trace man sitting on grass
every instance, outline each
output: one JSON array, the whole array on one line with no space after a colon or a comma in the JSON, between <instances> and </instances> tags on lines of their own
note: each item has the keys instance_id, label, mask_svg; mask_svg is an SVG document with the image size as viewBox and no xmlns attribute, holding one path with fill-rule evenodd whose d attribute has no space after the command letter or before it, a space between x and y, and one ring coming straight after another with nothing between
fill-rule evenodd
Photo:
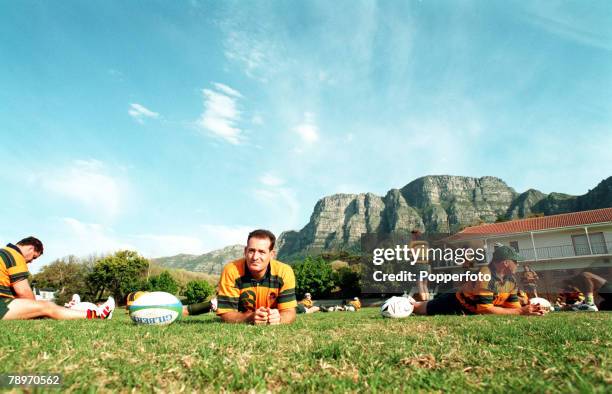
<instances>
[{"instance_id":1,"label":"man sitting on grass","mask_svg":"<svg viewBox=\"0 0 612 394\"><path fill-rule=\"evenodd\" d=\"M249 234L244 252L244 258L229 263L224 267L219 284L218 305L217 314L223 322L234 323L250 323L258 325L288 323L292 323L296 317L295 277L291 267L274 259L275 255L274 247L276 238L269 230L255 230Z\"/></svg>"},{"instance_id":2,"label":"man sitting on grass","mask_svg":"<svg viewBox=\"0 0 612 394\"><path fill-rule=\"evenodd\" d=\"M43 301L37 301L28 281L29 271L27 265L43 254L43 243L35 237L29 237L19 241L16 245L10 244L0 250L0 320L31 319L41 317L63 320L78 319L103 319L110 318L115 307L114 299L110 297L100 308L81 311L61 307L51 302Z\"/></svg>"},{"instance_id":3,"label":"man sitting on grass","mask_svg":"<svg viewBox=\"0 0 612 394\"><path fill-rule=\"evenodd\" d=\"M447 293L439 295L431 301L415 303L414 313L424 315L453 314L492 314L535 315L539 316L547 313L537 305L528 304L521 307L517 293L517 286L515 275L520 257L514 250L506 246L500 246L495 250L492 260L489 265L479 270L484 275L490 275L491 279L487 281L466 283L456 293Z\"/></svg>"},{"instance_id":4,"label":"man sitting on grass","mask_svg":"<svg viewBox=\"0 0 612 394\"><path fill-rule=\"evenodd\" d=\"M314 313L319 311L321 309L317 306L315 306L310 293L305 293L304 299L298 303L297 308L297 313Z\"/></svg>"}]
</instances>

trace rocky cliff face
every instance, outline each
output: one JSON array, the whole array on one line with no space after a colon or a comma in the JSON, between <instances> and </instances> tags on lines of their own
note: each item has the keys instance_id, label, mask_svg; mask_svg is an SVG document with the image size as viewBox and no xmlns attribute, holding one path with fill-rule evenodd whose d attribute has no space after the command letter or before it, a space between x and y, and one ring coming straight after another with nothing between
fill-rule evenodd
<instances>
[{"instance_id":1,"label":"rocky cliff face","mask_svg":"<svg viewBox=\"0 0 612 394\"><path fill-rule=\"evenodd\" d=\"M358 245L361 234L367 232L378 232L409 231L416 229L427 232L455 232L466 226L493 222L499 219L511 219L522 218L535 214L547 215L612 206L612 177L603 181L594 189L579 197L557 193L545 194L533 189L520 194L500 179L493 177L426 176L415 180L400 189L392 189L382 198L371 193L359 194L341 194L325 197L318 201L308 224L301 231L288 231L281 234L278 244L279 257L286 257L339 249L350 249Z\"/></svg>"}]
</instances>

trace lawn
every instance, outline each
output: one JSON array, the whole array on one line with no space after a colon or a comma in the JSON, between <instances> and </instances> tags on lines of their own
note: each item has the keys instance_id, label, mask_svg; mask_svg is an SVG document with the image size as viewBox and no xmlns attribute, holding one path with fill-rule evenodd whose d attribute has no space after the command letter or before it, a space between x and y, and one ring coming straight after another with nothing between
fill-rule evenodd
<instances>
[{"instance_id":1,"label":"lawn","mask_svg":"<svg viewBox=\"0 0 612 394\"><path fill-rule=\"evenodd\" d=\"M367 308L358 313L342 312L298 316L298 320L294 325L261 327L221 324L211 315L188 318L166 327L134 326L123 311L117 310L112 321L0 321L4 333L0 353L1 372L34 372L63 373L63 391L165 391L253 391L328 392L361 391L397 392L434 391L473 392L610 392L612 381L612 313L554 313L542 318L487 316L453 317L411 317L401 320L383 320L376 309Z\"/></svg>"}]
</instances>

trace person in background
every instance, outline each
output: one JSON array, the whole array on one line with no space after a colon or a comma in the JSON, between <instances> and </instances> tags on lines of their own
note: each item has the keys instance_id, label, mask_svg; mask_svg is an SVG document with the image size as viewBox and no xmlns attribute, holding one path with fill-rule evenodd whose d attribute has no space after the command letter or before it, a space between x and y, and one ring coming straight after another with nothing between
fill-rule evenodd
<instances>
[{"instance_id":1,"label":"person in background","mask_svg":"<svg viewBox=\"0 0 612 394\"><path fill-rule=\"evenodd\" d=\"M311 294L309 293L305 293L304 298L303 300L298 303L297 308L297 312L298 314L305 313L314 313L320 311L320 307L314 305Z\"/></svg>"}]
</instances>

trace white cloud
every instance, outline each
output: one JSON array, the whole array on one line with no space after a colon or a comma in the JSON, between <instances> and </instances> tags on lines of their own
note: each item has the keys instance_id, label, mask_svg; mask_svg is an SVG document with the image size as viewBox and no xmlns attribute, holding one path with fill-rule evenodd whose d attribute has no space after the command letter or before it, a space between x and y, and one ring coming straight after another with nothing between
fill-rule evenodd
<instances>
[{"instance_id":1,"label":"white cloud","mask_svg":"<svg viewBox=\"0 0 612 394\"><path fill-rule=\"evenodd\" d=\"M261 183L267 186L273 186L273 187L282 185L284 182L284 180L269 173L263 174L260 178Z\"/></svg>"},{"instance_id":2,"label":"white cloud","mask_svg":"<svg viewBox=\"0 0 612 394\"><path fill-rule=\"evenodd\" d=\"M55 256L60 257L69 255L86 256L94 254L99 255L106 254L125 249L132 250L136 250L135 246L117 237L112 229L103 225L96 223L86 223L74 218L62 218L62 223L64 227L60 232L65 232L65 237L59 242L54 243L50 249Z\"/></svg>"},{"instance_id":3,"label":"white cloud","mask_svg":"<svg viewBox=\"0 0 612 394\"><path fill-rule=\"evenodd\" d=\"M249 233L256 228L240 225L234 226L207 224L200 225L202 241L203 239L204 250L209 251L215 250L227 246L237 244L246 245L246 240Z\"/></svg>"},{"instance_id":4,"label":"white cloud","mask_svg":"<svg viewBox=\"0 0 612 394\"><path fill-rule=\"evenodd\" d=\"M303 122L293 127L293 131L297 133L300 137L304 143L311 144L317 142L319 139L319 132L318 127L315 122L314 115L311 113L305 113Z\"/></svg>"},{"instance_id":5,"label":"white cloud","mask_svg":"<svg viewBox=\"0 0 612 394\"><path fill-rule=\"evenodd\" d=\"M224 53L227 58L237 63L243 68L246 75L265 83L268 79L267 75L273 73L274 65L276 62L271 59L271 55L275 53L273 43L253 38L250 32L245 31L233 30L228 33L224 41L224 45L225 49Z\"/></svg>"},{"instance_id":6,"label":"white cloud","mask_svg":"<svg viewBox=\"0 0 612 394\"><path fill-rule=\"evenodd\" d=\"M92 160L74 160L69 167L42 173L32 180L39 182L46 191L74 201L92 210L97 211L106 216L113 216L120 212L122 200L122 191L125 187L120 179L109 175L105 164L99 161L91 159Z\"/></svg>"},{"instance_id":7,"label":"white cloud","mask_svg":"<svg viewBox=\"0 0 612 394\"><path fill-rule=\"evenodd\" d=\"M140 252L146 257L160 257L171 256L179 254L193 254L195 255L202 254L205 249L203 241L199 238L191 236L166 234L144 234L134 236L134 241L138 246Z\"/></svg>"},{"instance_id":8,"label":"white cloud","mask_svg":"<svg viewBox=\"0 0 612 394\"><path fill-rule=\"evenodd\" d=\"M142 125L145 118L157 119L159 117L159 113L152 111L140 104L136 103L131 103L128 112L129 115Z\"/></svg>"},{"instance_id":9,"label":"white cloud","mask_svg":"<svg viewBox=\"0 0 612 394\"><path fill-rule=\"evenodd\" d=\"M202 90L204 97L204 111L197 123L201 129L232 144L240 144L243 138L243 132L236 124L240 121L241 113L237 107L236 99L242 97L239 92L223 84L215 83L214 85L217 90L205 89Z\"/></svg>"},{"instance_id":10,"label":"white cloud","mask_svg":"<svg viewBox=\"0 0 612 394\"><path fill-rule=\"evenodd\" d=\"M236 97L241 98L243 97L241 93L234 89L233 89L226 85L221 83L214 83L215 88L220 91L228 95Z\"/></svg>"},{"instance_id":11,"label":"white cloud","mask_svg":"<svg viewBox=\"0 0 612 394\"><path fill-rule=\"evenodd\" d=\"M275 227L281 228L284 230L301 226L299 221L300 205L298 199L294 190L288 187L274 186L269 186L265 188L259 188L254 190L254 196L265 208L270 213L270 217L275 218L280 218L279 222L275 223Z\"/></svg>"}]
</instances>

